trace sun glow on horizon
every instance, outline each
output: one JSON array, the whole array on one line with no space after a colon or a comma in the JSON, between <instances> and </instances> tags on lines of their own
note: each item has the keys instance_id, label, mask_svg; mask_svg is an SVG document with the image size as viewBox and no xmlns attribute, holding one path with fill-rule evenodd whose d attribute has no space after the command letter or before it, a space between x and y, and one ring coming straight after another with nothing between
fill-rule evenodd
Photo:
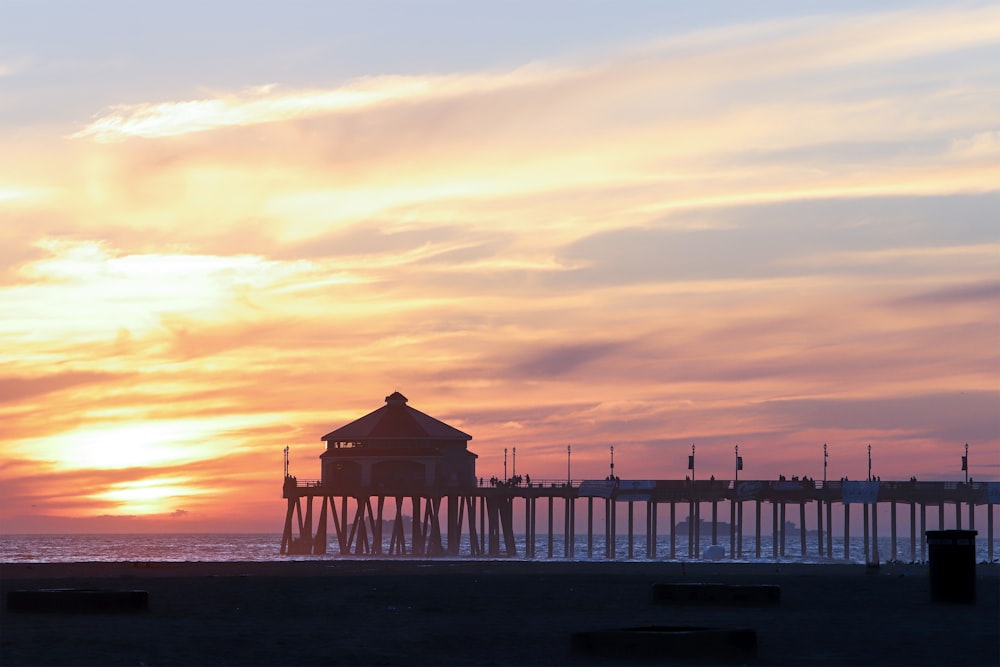
<instances>
[{"instance_id":1,"label":"sun glow on horizon","mask_svg":"<svg viewBox=\"0 0 1000 667\"><path fill-rule=\"evenodd\" d=\"M195 418L135 419L130 410L123 410L116 420L102 422L95 419L77 428L42 438L27 439L9 442L9 449L64 469L95 469L154 468L158 466L176 466L226 455L240 444L240 438L229 435L274 422L275 414L233 415ZM102 417L105 421L113 415L107 414Z\"/></svg>"},{"instance_id":2,"label":"sun glow on horizon","mask_svg":"<svg viewBox=\"0 0 1000 667\"><path fill-rule=\"evenodd\" d=\"M206 495L209 491L193 487L191 478L177 477L138 480L114 484L106 491L95 494L91 497L98 501L113 503L116 510L126 514L146 514L155 515L167 513L174 509L179 502L184 503L195 497Z\"/></svg>"}]
</instances>

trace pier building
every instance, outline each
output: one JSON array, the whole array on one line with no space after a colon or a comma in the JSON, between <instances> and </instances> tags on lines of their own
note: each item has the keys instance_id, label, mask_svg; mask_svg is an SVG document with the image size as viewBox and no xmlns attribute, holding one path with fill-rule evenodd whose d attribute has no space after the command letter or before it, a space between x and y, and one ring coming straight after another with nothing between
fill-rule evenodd
<instances>
[{"instance_id":1,"label":"pier building","mask_svg":"<svg viewBox=\"0 0 1000 667\"><path fill-rule=\"evenodd\" d=\"M407 495L427 489L456 489L475 486L475 454L466 448L471 436L407 405L408 399L397 391L386 397L384 406L323 436L321 440L326 442L326 451L320 456L322 463L321 484L343 490L381 489L394 495L401 492Z\"/></svg>"}]
</instances>

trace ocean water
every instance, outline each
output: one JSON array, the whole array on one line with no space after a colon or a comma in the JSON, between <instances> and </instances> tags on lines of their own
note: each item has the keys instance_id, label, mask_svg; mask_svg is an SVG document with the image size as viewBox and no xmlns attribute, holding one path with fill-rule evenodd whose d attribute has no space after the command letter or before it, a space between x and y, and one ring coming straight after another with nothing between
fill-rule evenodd
<instances>
[{"instance_id":1,"label":"ocean water","mask_svg":"<svg viewBox=\"0 0 1000 667\"><path fill-rule=\"evenodd\" d=\"M269 561L283 558L280 554L281 534L224 534L194 533L190 534L62 534L0 535L0 562L165 562L169 561L182 562Z\"/></svg>"},{"instance_id":2,"label":"ocean water","mask_svg":"<svg viewBox=\"0 0 1000 667\"><path fill-rule=\"evenodd\" d=\"M340 556L334 541L330 541L327 554L322 556L280 555L281 534L200 534L136 534L0 535L0 563L39 562L224 562L367 558L363 556ZM819 554L815 537L807 538L806 553L803 557L799 540L789 535L782 555L775 560L771 536L762 536L761 557L757 558L754 538L744 536L741 562L791 562L822 563L865 562L863 538L851 538L847 561L844 556L844 542L842 537L833 538L833 556ZM590 552L586 535L575 535L572 561L606 560L607 554L604 535L594 533ZM922 561L920 543L916 543L915 558L911 558L910 540L897 538L896 561ZM632 544L632 560L647 561L645 535L635 535ZM657 540L655 560L670 561L670 537L660 535ZM619 535L615 541L614 554L616 560L629 560L628 535ZM535 539L535 560L549 560L549 547L547 534ZM879 536L878 552L881 563L892 560L891 538ZM678 535L675 544L675 561L688 560L687 536ZM552 560L564 560L565 542L561 535L555 535L551 546ZM981 534L976 540L976 561L983 564L988 558L988 544ZM524 559L525 537L521 535L516 538L517 558ZM468 556L470 552L468 536L464 535L460 544L460 556ZM1000 562L1000 540L994 539L993 562ZM710 537L700 540L698 552L702 554L711 543ZM725 548L728 560L728 537L720 535L719 544ZM383 543L383 551L388 553L388 536Z\"/></svg>"}]
</instances>

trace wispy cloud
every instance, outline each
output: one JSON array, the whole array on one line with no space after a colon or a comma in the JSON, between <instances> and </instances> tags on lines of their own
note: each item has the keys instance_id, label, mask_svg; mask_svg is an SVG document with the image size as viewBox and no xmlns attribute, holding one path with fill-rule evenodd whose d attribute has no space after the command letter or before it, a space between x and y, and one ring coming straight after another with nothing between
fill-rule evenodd
<instances>
[{"instance_id":1,"label":"wispy cloud","mask_svg":"<svg viewBox=\"0 0 1000 667\"><path fill-rule=\"evenodd\" d=\"M957 155L965 157L995 157L1000 155L1000 130L979 132L970 136L954 140L952 144L952 149Z\"/></svg>"},{"instance_id":2,"label":"wispy cloud","mask_svg":"<svg viewBox=\"0 0 1000 667\"><path fill-rule=\"evenodd\" d=\"M402 103L426 102L462 94L485 94L506 88L541 83L553 75L532 67L512 72L494 75L460 75L429 77L380 76L357 80L335 89L282 92L275 84L262 85L237 93L187 101L115 106L72 137L77 138L93 138L99 141L110 141L132 137L166 137L223 128L293 120L340 112L358 112L381 106L390 106Z\"/></svg>"},{"instance_id":3,"label":"wispy cloud","mask_svg":"<svg viewBox=\"0 0 1000 667\"><path fill-rule=\"evenodd\" d=\"M992 304L1000 310L1000 281L994 280L980 282L960 284L953 286L910 295L900 300L901 304L935 307L965 303L970 303L986 305ZM1000 246L993 248L994 257L1000 256ZM1000 324L1000 315L997 315L997 323Z\"/></svg>"},{"instance_id":4,"label":"wispy cloud","mask_svg":"<svg viewBox=\"0 0 1000 667\"><path fill-rule=\"evenodd\" d=\"M181 223L192 243L207 244L209 228L194 221L208 217L214 237L254 253L327 238L348 226L428 228L446 223L468 231L545 229L527 255L554 256L557 247L598 231L648 224L650 219L673 213L781 202L992 191L1000 180L999 166L983 160L996 110L981 92L993 75L988 67L969 70L959 85L948 68L913 66L937 56L1000 43L1000 21L994 8L815 18L738 27L667 40L581 62L540 63L510 70L407 77L377 76L328 89L286 90L275 85L187 101L124 106L112 109L74 136L104 140L144 137L159 140L90 147L73 142L82 178L63 205L100 212L101 228L157 230L162 236Z\"/></svg>"},{"instance_id":5,"label":"wispy cloud","mask_svg":"<svg viewBox=\"0 0 1000 667\"><path fill-rule=\"evenodd\" d=\"M360 79L330 90L283 91L272 83L243 91L187 101L115 106L73 136L107 141L129 137L165 137L220 128L293 120L326 114L408 104L426 104L449 98L493 96L514 91L531 96L540 88L562 90L574 97L584 88L596 87L619 95L639 86L647 89L657 77L668 76L673 88L709 88L729 83L791 76L795 73L891 62L995 43L1000 37L1000 14L994 6L968 9L898 12L862 17L828 17L783 21L707 31L634 49L632 57L578 67L532 65L507 72L421 77L380 76Z\"/></svg>"},{"instance_id":6,"label":"wispy cloud","mask_svg":"<svg viewBox=\"0 0 1000 667\"><path fill-rule=\"evenodd\" d=\"M122 375L89 371L68 372L38 377L0 376L0 403L6 402L23 401L27 399L42 396L68 388L102 383L120 382L126 378Z\"/></svg>"}]
</instances>

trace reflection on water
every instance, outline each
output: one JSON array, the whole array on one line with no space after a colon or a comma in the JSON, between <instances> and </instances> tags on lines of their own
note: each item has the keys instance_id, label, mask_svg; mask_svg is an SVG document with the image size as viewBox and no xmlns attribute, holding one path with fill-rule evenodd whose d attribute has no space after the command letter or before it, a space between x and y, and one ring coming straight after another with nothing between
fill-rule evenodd
<instances>
[{"instance_id":1,"label":"reflection on water","mask_svg":"<svg viewBox=\"0 0 1000 667\"><path fill-rule=\"evenodd\" d=\"M279 556L281 534L148 534L126 535L0 535L0 562L171 561L203 561L207 562L293 560L339 557L335 543L331 541L327 556ZM802 556L798 535L789 534L786 540L784 557L779 554L779 560L822 563L832 561L827 555L819 556L815 535L807 539L806 555ZM576 535L573 560L605 560L607 555L604 535L595 534L589 552L587 535ZM755 538L744 536L742 562L774 562L772 537L761 536L761 558L757 560ZM670 536L657 536L655 560L669 560L671 555ZM864 563L864 539L851 537L849 561ZM645 535L635 535L632 544L632 560L647 560ZM896 560L912 561L909 536L897 538ZM535 539L535 560L548 560L550 542L544 534ZM628 536L618 536L614 548L616 560L627 560L629 553ZM678 560L686 560L688 553L687 534L677 536L673 550ZM891 538L879 536L879 557L882 562L892 559ZM552 542L552 558L562 560L565 554L564 539L558 533ZM844 539L834 536L833 541L833 562L844 562ZM979 535L976 542L977 562L986 562L988 552L985 536ZM516 538L517 552L522 559L525 552L525 540L522 534ZM468 536L463 536L459 553L466 557L469 553ZM711 544L711 537L700 540L698 554ZM994 540L994 562L1000 557L1000 540ZM921 559L919 540L915 547L916 561ZM728 551L728 540L720 536L719 543ZM383 551L388 552L389 541L386 535Z\"/></svg>"}]
</instances>

